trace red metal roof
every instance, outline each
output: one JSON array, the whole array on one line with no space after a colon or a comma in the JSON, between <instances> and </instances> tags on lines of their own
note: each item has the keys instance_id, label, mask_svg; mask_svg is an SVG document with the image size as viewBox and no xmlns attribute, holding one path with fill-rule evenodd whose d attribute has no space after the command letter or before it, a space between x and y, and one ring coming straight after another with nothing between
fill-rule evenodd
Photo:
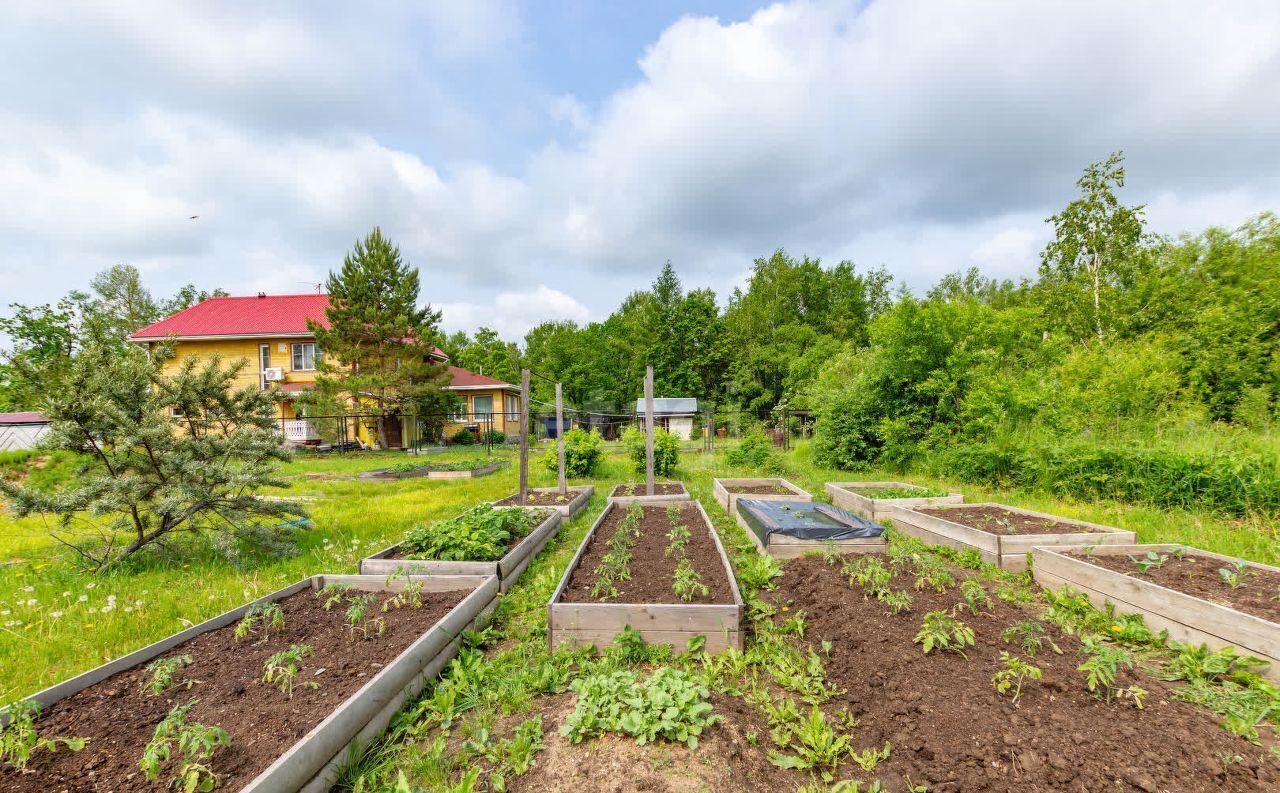
<instances>
[{"instance_id":1,"label":"red metal roof","mask_svg":"<svg viewBox=\"0 0 1280 793\"><path fill-rule=\"evenodd\" d=\"M12 412L0 413L0 424L42 424L49 423L48 419L38 412L29 411L25 412Z\"/></svg>"},{"instance_id":2,"label":"red metal roof","mask_svg":"<svg viewBox=\"0 0 1280 793\"><path fill-rule=\"evenodd\" d=\"M487 386L511 388L515 388L515 386L504 381L466 370L459 367L450 365L449 370L453 376L450 387L468 387Z\"/></svg>"},{"instance_id":3,"label":"red metal roof","mask_svg":"<svg viewBox=\"0 0 1280 793\"><path fill-rule=\"evenodd\" d=\"M217 297L208 299L131 334L129 338L136 341L189 337L259 335L307 335L307 320L312 319L324 327L328 326L325 311L329 304L328 296L320 294L300 294L296 295L271 295L259 297Z\"/></svg>"},{"instance_id":4,"label":"red metal roof","mask_svg":"<svg viewBox=\"0 0 1280 793\"><path fill-rule=\"evenodd\" d=\"M308 336L307 320L312 319L323 328L329 326L324 310L329 306L329 296L322 294L296 294L241 297L220 297L210 298L131 334L129 338L134 341L149 341L176 338L273 335ZM437 347L433 352L442 360L448 360L447 356Z\"/></svg>"},{"instance_id":5,"label":"red metal roof","mask_svg":"<svg viewBox=\"0 0 1280 793\"><path fill-rule=\"evenodd\" d=\"M276 385L280 391L288 393L297 393L311 390L315 385L314 381L293 381Z\"/></svg>"}]
</instances>

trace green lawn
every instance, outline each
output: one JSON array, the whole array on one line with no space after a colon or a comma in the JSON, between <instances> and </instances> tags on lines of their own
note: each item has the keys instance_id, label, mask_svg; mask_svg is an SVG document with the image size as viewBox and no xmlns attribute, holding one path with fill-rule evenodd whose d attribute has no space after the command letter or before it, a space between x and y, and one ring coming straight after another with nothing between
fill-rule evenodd
<instances>
[{"instance_id":1,"label":"green lawn","mask_svg":"<svg viewBox=\"0 0 1280 793\"><path fill-rule=\"evenodd\" d=\"M327 572L354 572L358 559L397 540L412 525L457 514L479 502L506 496L515 490L518 469L509 448L496 454L513 462L494 475L473 480L366 481L355 478L359 472L412 458L404 453L364 453L298 458L282 470L292 483L289 494L308 497L314 528L302 534L297 555L287 559L245 558L233 563L206 545L186 543L165 552L149 554L110 573L96 576L78 571L48 537L42 520L28 518L18 522L0 514L0 561L21 561L0 568L0 701L21 697L308 575ZM922 484L936 484L964 493L969 501L993 500L1137 530L1142 541L1180 542L1274 564L1280 556L1276 533L1261 520L1231 521L1205 514L1164 512L1115 504L1079 504L1022 492L995 493L922 477L907 477ZM724 466L722 454L684 453L680 475L722 526L728 525L709 495L713 475L754 475ZM601 506L611 484L631 479L621 455L611 454L600 476L595 500L550 549L563 563ZM813 466L803 445L787 456L788 478L822 498L822 483L856 476ZM554 485L554 477L536 459L531 467L531 485ZM484 454L483 447L443 452L439 459L460 459ZM901 474L858 472L856 479L903 479Z\"/></svg>"}]
</instances>

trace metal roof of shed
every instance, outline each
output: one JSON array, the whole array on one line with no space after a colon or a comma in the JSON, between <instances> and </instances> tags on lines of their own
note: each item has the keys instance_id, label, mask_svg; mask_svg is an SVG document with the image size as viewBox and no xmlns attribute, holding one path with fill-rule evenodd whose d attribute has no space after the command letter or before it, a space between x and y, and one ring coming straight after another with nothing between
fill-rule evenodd
<instances>
[{"instance_id":1,"label":"metal roof of shed","mask_svg":"<svg viewBox=\"0 0 1280 793\"><path fill-rule=\"evenodd\" d=\"M698 412L697 398L654 398L654 415L692 415ZM638 398L636 404L637 413L643 415L645 408L645 402L643 398Z\"/></svg>"}]
</instances>

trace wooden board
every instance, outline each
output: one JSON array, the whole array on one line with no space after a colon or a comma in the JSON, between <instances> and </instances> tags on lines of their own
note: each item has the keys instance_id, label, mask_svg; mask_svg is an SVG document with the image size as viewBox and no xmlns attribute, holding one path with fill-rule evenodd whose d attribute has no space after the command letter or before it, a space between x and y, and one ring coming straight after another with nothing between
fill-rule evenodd
<instances>
[{"instance_id":1,"label":"wooden board","mask_svg":"<svg viewBox=\"0 0 1280 793\"><path fill-rule=\"evenodd\" d=\"M548 642L553 649L561 645L592 644L605 647L627 625L640 632L646 642L666 644L682 651L690 638L700 635L706 637L706 651L715 653L731 648L742 650L742 620L743 604L734 572L719 537L701 504L695 501L695 505L714 544L729 582L734 602L730 604L696 604L668 603L653 604L595 603L560 603L562 595L593 537L612 509L623 509L621 505L609 504L600 514L582 541L548 604Z\"/></svg>"},{"instance_id":2,"label":"wooden board","mask_svg":"<svg viewBox=\"0 0 1280 793\"><path fill-rule=\"evenodd\" d=\"M866 496L852 491L856 488L891 487L910 488L917 486L901 482L879 481L877 482L844 482L826 483L824 489L834 505L852 513L877 521L891 519L893 507L921 508L945 504L962 504L965 500L962 494L957 493L941 496L885 499Z\"/></svg>"},{"instance_id":3,"label":"wooden board","mask_svg":"<svg viewBox=\"0 0 1280 793\"><path fill-rule=\"evenodd\" d=\"M396 544L360 561L358 569L362 575L385 576L394 574L401 575L406 571L415 576L464 575L495 575L499 578L501 591L505 593L515 584L519 576L543 548L556 534L562 524L562 517L558 511L549 508L550 515L505 555L498 561L445 561L400 559L390 558L400 553L401 545ZM521 509L518 507L501 507L501 509Z\"/></svg>"},{"instance_id":4,"label":"wooden board","mask_svg":"<svg viewBox=\"0 0 1280 793\"><path fill-rule=\"evenodd\" d=\"M982 554L983 559L1013 572L1027 569L1027 554L1036 547L1131 544L1137 541L1134 532L995 503L985 502L965 506L999 508L1029 516L1053 520L1080 531L1046 534L1000 535L905 507L893 507L891 517L894 528L927 543L947 546L960 550L974 548Z\"/></svg>"},{"instance_id":5,"label":"wooden board","mask_svg":"<svg viewBox=\"0 0 1280 793\"><path fill-rule=\"evenodd\" d=\"M682 493L666 495L645 495L641 492L645 485L637 485L637 492L630 496L614 496L611 490L607 500L608 505L628 506L635 501L644 505L666 504L691 501L691 498L682 482L663 482L657 484L681 484Z\"/></svg>"},{"instance_id":6,"label":"wooden board","mask_svg":"<svg viewBox=\"0 0 1280 793\"><path fill-rule=\"evenodd\" d=\"M1259 656L1273 665L1265 672L1271 679L1280 681L1280 624L1162 586L1152 581L1095 565L1054 548L1039 547L1032 550L1034 578L1045 588L1056 589L1066 585L1087 595L1096 608L1110 601L1119 613L1142 615L1148 626L1157 630L1167 630L1171 639L1198 644L1206 644L1215 649L1232 646L1247 654ZM1092 555L1120 555L1140 557L1151 551L1167 553L1182 547L1190 554L1234 564L1235 558L1185 546L1170 544L1135 544L1131 545L1100 545L1091 550ZM1248 561L1251 568L1280 574L1280 568Z\"/></svg>"},{"instance_id":7,"label":"wooden board","mask_svg":"<svg viewBox=\"0 0 1280 793\"><path fill-rule=\"evenodd\" d=\"M713 493L716 500L730 515L734 514L738 498L743 497L751 499L807 503L813 500L812 495L790 482L780 477L768 478L713 478ZM736 493L729 489L734 486L745 487L779 485L792 492L786 495L778 494L758 494Z\"/></svg>"}]
</instances>

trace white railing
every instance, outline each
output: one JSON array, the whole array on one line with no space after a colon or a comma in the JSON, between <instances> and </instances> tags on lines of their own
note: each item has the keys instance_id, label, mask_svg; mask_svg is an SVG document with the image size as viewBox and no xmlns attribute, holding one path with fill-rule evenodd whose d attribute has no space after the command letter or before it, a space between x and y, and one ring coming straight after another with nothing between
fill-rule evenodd
<instances>
[{"instance_id":1,"label":"white railing","mask_svg":"<svg viewBox=\"0 0 1280 793\"><path fill-rule=\"evenodd\" d=\"M299 442L311 441L320 439L320 435L316 430L308 421L301 419L286 419L281 422L283 432L286 439L290 441Z\"/></svg>"}]
</instances>

